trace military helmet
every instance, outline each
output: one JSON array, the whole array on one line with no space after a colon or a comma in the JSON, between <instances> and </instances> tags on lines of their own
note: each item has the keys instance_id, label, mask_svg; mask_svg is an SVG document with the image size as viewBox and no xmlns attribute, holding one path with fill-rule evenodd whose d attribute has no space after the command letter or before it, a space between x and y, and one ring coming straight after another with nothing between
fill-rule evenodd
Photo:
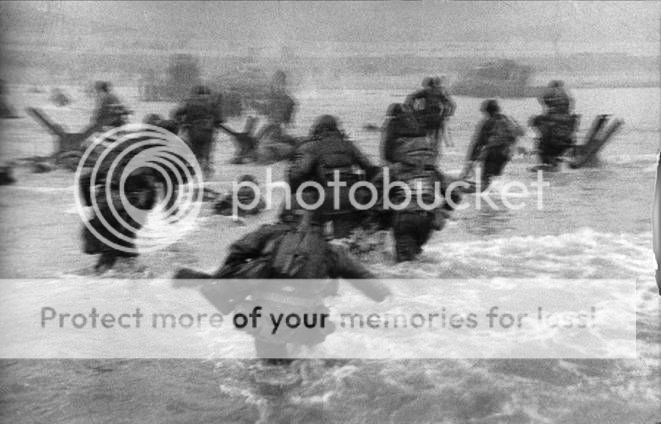
<instances>
[{"instance_id":1,"label":"military helmet","mask_svg":"<svg viewBox=\"0 0 661 424\"><path fill-rule=\"evenodd\" d=\"M178 125L174 120L168 119L163 119L157 124L156 125L164 129L173 133L173 134L177 134L178 130Z\"/></svg>"},{"instance_id":2,"label":"military helmet","mask_svg":"<svg viewBox=\"0 0 661 424\"><path fill-rule=\"evenodd\" d=\"M331 115L323 115L315 119L310 131L310 136L313 137L319 136L326 132L339 132L339 126L337 118Z\"/></svg>"},{"instance_id":3,"label":"military helmet","mask_svg":"<svg viewBox=\"0 0 661 424\"><path fill-rule=\"evenodd\" d=\"M487 99L482 102L480 110L489 114L493 114L501 112L500 111L500 107L498 103L495 99Z\"/></svg>"},{"instance_id":4,"label":"military helmet","mask_svg":"<svg viewBox=\"0 0 661 424\"><path fill-rule=\"evenodd\" d=\"M98 91L108 92L110 88L110 83L109 83L105 81L99 81L101 80L97 81L96 81L94 85L95 90Z\"/></svg>"},{"instance_id":5,"label":"military helmet","mask_svg":"<svg viewBox=\"0 0 661 424\"><path fill-rule=\"evenodd\" d=\"M256 177L250 174L244 174L240 176L237 181L238 183L247 182L251 182L255 184L258 184Z\"/></svg>"},{"instance_id":6,"label":"military helmet","mask_svg":"<svg viewBox=\"0 0 661 424\"><path fill-rule=\"evenodd\" d=\"M391 103L388 107L386 115L389 116L394 117L402 115L404 111L403 105L400 103Z\"/></svg>"},{"instance_id":7,"label":"military helmet","mask_svg":"<svg viewBox=\"0 0 661 424\"><path fill-rule=\"evenodd\" d=\"M151 113L149 114L148 114L144 117L142 122L145 124L154 125L154 126L158 126L163 119L161 115L155 113Z\"/></svg>"}]
</instances>

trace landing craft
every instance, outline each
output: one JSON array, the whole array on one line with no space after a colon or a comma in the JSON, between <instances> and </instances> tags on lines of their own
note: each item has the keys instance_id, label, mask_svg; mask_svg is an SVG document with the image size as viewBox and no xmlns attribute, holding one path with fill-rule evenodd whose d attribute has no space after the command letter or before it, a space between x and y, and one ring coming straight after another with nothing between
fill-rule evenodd
<instances>
[{"instance_id":1,"label":"landing craft","mask_svg":"<svg viewBox=\"0 0 661 424\"><path fill-rule=\"evenodd\" d=\"M487 63L467 70L451 88L452 94L465 96L485 98L493 97L506 98L538 97L542 92L543 87L533 87L528 84L533 75L533 71L532 67L518 64L511 60L501 60L499 61Z\"/></svg>"}]
</instances>

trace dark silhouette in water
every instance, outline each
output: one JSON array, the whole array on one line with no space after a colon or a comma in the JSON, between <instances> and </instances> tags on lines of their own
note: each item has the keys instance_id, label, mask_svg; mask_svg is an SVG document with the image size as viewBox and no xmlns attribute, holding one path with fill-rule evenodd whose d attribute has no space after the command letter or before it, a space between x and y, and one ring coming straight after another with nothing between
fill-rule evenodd
<instances>
[{"instance_id":1,"label":"dark silhouette in water","mask_svg":"<svg viewBox=\"0 0 661 424\"><path fill-rule=\"evenodd\" d=\"M0 119L7 119L20 118L16 114L14 110L8 103L6 97L6 88L4 80L0 80Z\"/></svg>"}]
</instances>

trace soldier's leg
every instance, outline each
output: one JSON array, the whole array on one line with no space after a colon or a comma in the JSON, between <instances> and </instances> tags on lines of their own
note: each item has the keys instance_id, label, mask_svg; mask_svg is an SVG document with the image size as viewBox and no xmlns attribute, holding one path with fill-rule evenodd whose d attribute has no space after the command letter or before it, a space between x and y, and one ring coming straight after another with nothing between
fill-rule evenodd
<instances>
[{"instance_id":1,"label":"soldier's leg","mask_svg":"<svg viewBox=\"0 0 661 424\"><path fill-rule=\"evenodd\" d=\"M397 263L398 262L414 260L419 251L418 240L416 233L417 231L415 219L409 213L403 212L396 212L395 214L393 226L393 233L395 244L395 254Z\"/></svg>"},{"instance_id":2,"label":"soldier's leg","mask_svg":"<svg viewBox=\"0 0 661 424\"><path fill-rule=\"evenodd\" d=\"M494 177L502 175L505 166L509 160L509 157L501 152L493 150L488 152L484 159L482 180L483 184L483 189L489 188L488 187Z\"/></svg>"},{"instance_id":3,"label":"soldier's leg","mask_svg":"<svg viewBox=\"0 0 661 424\"><path fill-rule=\"evenodd\" d=\"M434 218L434 214L429 212L425 212L417 217L415 236L416 234L416 254L420 254L423 250L422 247L426 244L430 237L433 229Z\"/></svg>"}]
</instances>

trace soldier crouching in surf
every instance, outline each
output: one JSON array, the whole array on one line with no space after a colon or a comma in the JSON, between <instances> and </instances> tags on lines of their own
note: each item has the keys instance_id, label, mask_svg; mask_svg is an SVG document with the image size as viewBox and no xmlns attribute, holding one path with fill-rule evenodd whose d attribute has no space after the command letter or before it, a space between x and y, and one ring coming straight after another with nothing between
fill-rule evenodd
<instances>
[{"instance_id":1,"label":"soldier crouching in surf","mask_svg":"<svg viewBox=\"0 0 661 424\"><path fill-rule=\"evenodd\" d=\"M327 280L320 284L309 279L362 279L375 278L373 274L339 247L329 244L324 237L322 223L317 213L296 208L283 210L280 222L263 226L232 244L225 262L219 270L211 275L185 269L179 270L175 275L175 279L210 278L220 279L201 287L202 294L223 313L234 311L250 311L259 306L265 316L270 312L300 314L312 311L325 314L329 310L324 304L324 298L337 294L337 280ZM264 326L244 327L254 338L257 357L262 358L270 365L285 365L291 363L289 347L306 345L313 346L322 342L333 331L334 327L331 322L311 328L286 328L274 335L271 328ZM371 281L351 280L351 284L375 301L383 301L390 293L386 287ZM276 281L239 281L246 278L259 279L280 279Z\"/></svg>"}]
</instances>

